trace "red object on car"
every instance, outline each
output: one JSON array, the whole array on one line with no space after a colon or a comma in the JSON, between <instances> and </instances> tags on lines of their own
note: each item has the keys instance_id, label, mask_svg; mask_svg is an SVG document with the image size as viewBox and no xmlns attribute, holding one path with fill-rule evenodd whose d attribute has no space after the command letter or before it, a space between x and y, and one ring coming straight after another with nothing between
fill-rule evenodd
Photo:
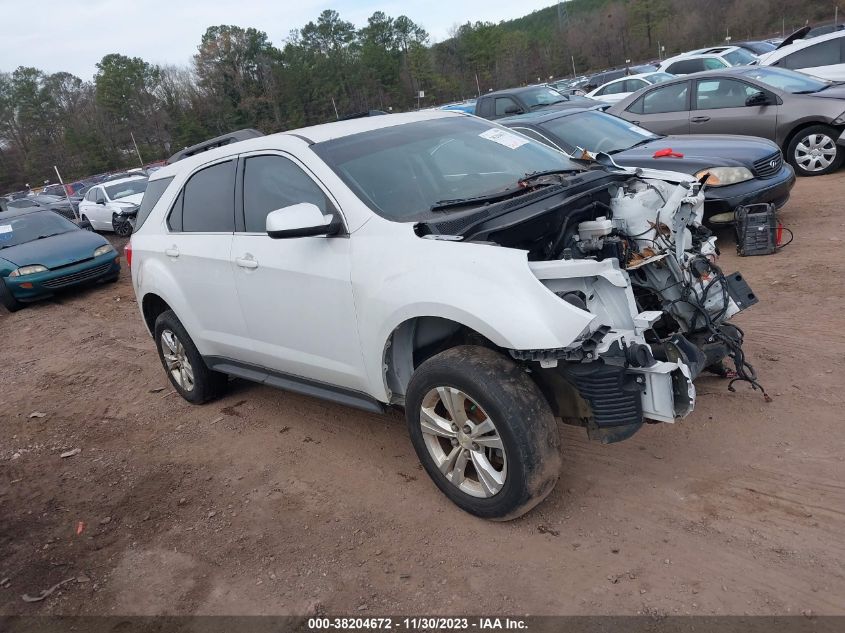
<instances>
[{"instance_id":1,"label":"red object on car","mask_svg":"<svg viewBox=\"0 0 845 633\"><path fill-rule=\"evenodd\" d=\"M132 256L132 251L131 242L128 242L124 248L124 253L129 267L131 270Z\"/></svg>"},{"instance_id":2,"label":"red object on car","mask_svg":"<svg viewBox=\"0 0 845 633\"><path fill-rule=\"evenodd\" d=\"M661 158L665 157L680 158L684 157L683 153L675 152L670 148L665 148L656 151L653 155L653 158Z\"/></svg>"}]
</instances>

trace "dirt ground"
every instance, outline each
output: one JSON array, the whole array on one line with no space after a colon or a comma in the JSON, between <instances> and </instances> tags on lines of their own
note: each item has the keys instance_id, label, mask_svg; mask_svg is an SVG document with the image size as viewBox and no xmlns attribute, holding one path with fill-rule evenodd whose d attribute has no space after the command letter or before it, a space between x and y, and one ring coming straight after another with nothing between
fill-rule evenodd
<instances>
[{"instance_id":1,"label":"dirt ground","mask_svg":"<svg viewBox=\"0 0 845 633\"><path fill-rule=\"evenodd\" d=\"M188 405L171 390L140 318L126 270L118 282L0 317L0 614L541 614L845 614L845 434L843 430L845 331L844 176L801 179L781 217L796 234L794 243L775 256L739 259L729 232L721 236L725 272L741 268L761 302L735 319L746 332L746 350L773 402L741 384L733 394L719 378L700 379L697 409L688 419L673 425L648 425L629 441L607 446L589 442L581 429L562 426L564 463L560 484L544 503L521 519L506 524L486 522L462 513L438 492L417 463L400 414L379 416L239 381L224 399L202 406ZM73 579L39 603L22 600L67 579Z\"/></svg>"}]
</instances>

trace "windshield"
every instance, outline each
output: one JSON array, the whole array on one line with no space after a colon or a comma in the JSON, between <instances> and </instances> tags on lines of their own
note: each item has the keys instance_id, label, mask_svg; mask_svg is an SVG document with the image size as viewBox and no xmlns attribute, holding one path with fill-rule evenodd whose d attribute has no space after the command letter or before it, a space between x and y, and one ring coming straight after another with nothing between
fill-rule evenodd
<instances>
[{"instance_id":1,"label":"windshield","mask_svg":"<svg viewBox=\"0 0 845 633\"><path fill-rule=\"evenodd\" d=\"M519 91L518 95L531 109L568 100L567 97L553 88L546 86L538 86Z\"/></svg>"},{"instance_id":2,"label":"windshield","mask_svg":"<svg viewBox=\"0 0 845 633\"><path fill-rule=\"evenodd\" d=\"M426 220L436 216L429 209L438 202L477 197L518 188L518 181L529 173L553 170L577 170L582 169L559 152L511 131L493 125L487 121L473 117L459 116L398 125L315 144L312 148L344 181L363 200L375 211L387 219L401 222Z\"/></svg>"},{"instance_id":3,"label":"windshield","mask_svg":"<svg viewBox=\"0 0 845 633\"><path fill-rule=\"evenodd\" d=\"M664 72L657 72L644 77L645 80L651 84L658 84L676 78L676 76L670 73Z\"/></svg>"},{"instance_id":4,"label":"windshield","mask_svg":"<svg viewBox=\"0 0 845 633\"><path fill-rule=\"evenodd\" d=\"M65 233L79 229L76 225L55 213L51 211L40 211L6 219L0 216L0 249L6 248L33 241L39 238Z\"/></svg>"},{"instance_id":5,"label":"windshield","mask_svg":"<svg viewBox=\"0 0 845 633\"><path fill-rule=\"evenodd\" d=\"M747 65L757 60L756 56L750 52L741 48L739 48L731 52L724 54L724 59L732 66Z\"/></svg>"},{"instance_id":6,"label":"windshield","mask_svg":"<svg viewBox=\"0 0 845 633\"><path fill-rule=\"evenodd\" d=\"M148 180L145 178L141 178L127 181L112 185L108 185L104 187L108 195L111 200L119 200L126 197L137 194L142 194L146 189Z\"/></svg>"},{"instance_id":7,"label":"windshield","mask_svg":"<svg viewBox=\"0 0 845 633\"><path fill-rule=\"evenodd\" d=\"M559 139L564 150L572 154L579 148L595 152L613 153L630 148L645 141L653 140L660 137L623 119L598 111L592 110L561 117L542 123L541 127L546 129Z\"/></svg>"},{"instance_id":8,"label":"windshield","mask_svg":"<svg viewBox=\"0 0 845 633\"><path fill-rule=\"evenodd\" d=\"M744 72L745 75L781 90L794 94L806 94L822 91L833 83L809 75L786 69L767 67L754 67Z\"/></svg>"}]
</instances>

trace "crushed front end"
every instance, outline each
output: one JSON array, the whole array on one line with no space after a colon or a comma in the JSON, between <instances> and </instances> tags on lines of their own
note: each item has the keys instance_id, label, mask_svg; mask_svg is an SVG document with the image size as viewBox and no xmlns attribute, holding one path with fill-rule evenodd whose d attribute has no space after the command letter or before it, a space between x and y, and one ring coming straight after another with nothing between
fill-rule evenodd
<instances>
[{"instance_id":1,"label":"crushed front end","mask_svg":"<svg viewBox=\"0 0 845 633\"><path fill-rule=\"evenodd\" d=\"M719 267L716 239L702 224L704 196L698 181L671 182L652 173L648 178L641 171L607 172L601 177L594 171L575 177L551 175L527 184L537 189L536 200L508 214L495 214L463 231L460 238L527 250L530 271L552 294L595 317L577 339L558 349L508 350L514 359L524 363L544 392L555 413L565 421L585 426L592 438L609 443L630 437L646 421L672 422L689 414L695 406L694 379L705 370L730 379L729 390L738 379L761 389L742 351L743 332L726 321L758 300L739 274L725 275Z\"/></svg>"}]
</instances>

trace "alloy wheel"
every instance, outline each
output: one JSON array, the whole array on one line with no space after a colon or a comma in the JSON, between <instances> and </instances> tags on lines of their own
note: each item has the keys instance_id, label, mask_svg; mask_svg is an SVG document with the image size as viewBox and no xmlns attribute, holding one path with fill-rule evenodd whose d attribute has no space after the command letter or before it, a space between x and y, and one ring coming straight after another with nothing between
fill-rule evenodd
<instances>
[{"instance_id":1,"label":"alloy wheel","mask_svg":"<svg viewBox=\"0 0 845 633\"><path fill-rule=\"evenodd\" d=\"M503 489L507 476L507 459L502 440L494 422L472 398L457 388L444 386L431 389L423 399L420 412L420 424L424 441L430 455L439 469L450 483L471 496L485 498L494 496Z\"/></svg>"},{"instance_id":2,"label":"alloy wheel","mask_svg":"<svg viewBox=\"0 0 845 633\"><path fill-rule=\"evenodd\" d=\"M187 392L193 391L194 386L194 374L193 369L187 357L185 348L175 333L172 330L166 329L161 332L162 351L167 371L168 371L173 379L180 388Z\"/></svg>"},{"instance_id":3,"label":"alloy wheel","mask_svg":"<svg viewBox=\"0 0 845 633\"><path fill-rule=\"evenodd\" d=\"M824 134L810 134L800 140L796 146L794 152L794 157L797 164L806 171L811 172L821 171L827 168L832 164L836 157L837 149L835 141L830 137Z\"/></svg>"}]
</instances>

